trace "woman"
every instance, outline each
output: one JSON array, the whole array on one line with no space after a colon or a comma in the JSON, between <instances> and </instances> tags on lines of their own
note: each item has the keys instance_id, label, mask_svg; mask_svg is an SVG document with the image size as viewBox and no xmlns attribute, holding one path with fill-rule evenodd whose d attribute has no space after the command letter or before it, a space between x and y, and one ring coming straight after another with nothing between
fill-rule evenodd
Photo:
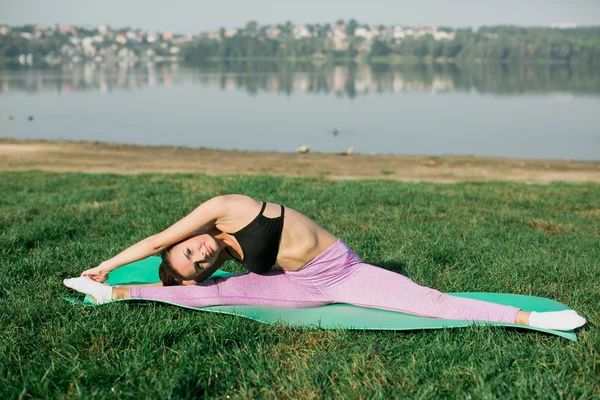
<instances>
[{"instance_id":1,"label":"woman","mask_svg":"<svg viewBox=\"0 0 600 400\"><path fill-rule=\"evenodd\" d=\"M252 305L282 307L314 307L334 303L345 303L446 319L479 320L517 324L549 329L570 330L584 325L586 320L571 310L556 312L530 312L498 304L446 295L436 290L421 286L401 275L363 262L341 241L307 217L296 211L276 204L262 203L244 195L225 195L208 200L188 215L164 231L140 241L97 267L84 271L80 277L64 280L66 286L90 295L100 304L115 299L140 298L162 300L193 307L217 305ZM102 283L114 269L152 255L161 251L160 284L112 287ZM212 279L201 284L228 259L239 260L250 273L233 277ZM271 270L274 265L281 268Z\"/></svg>"}]
</instances>

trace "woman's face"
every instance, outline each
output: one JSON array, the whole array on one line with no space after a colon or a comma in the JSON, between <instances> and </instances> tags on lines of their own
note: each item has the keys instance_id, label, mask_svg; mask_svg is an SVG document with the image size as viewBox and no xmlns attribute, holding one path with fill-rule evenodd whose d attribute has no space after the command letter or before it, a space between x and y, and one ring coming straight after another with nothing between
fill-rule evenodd
<instances>
[{"instance_id":1,"label":"woman's face","mask_svg":"<svg viewBox=\"0 0 600 400\"><path fill-rule=\"evenodd\" d=\"M215 238L208 234L204 233L193 237L182 242L172 247L169 253L169 259L174 270L185 280L190 280L196 277L204 270L212 266L215 261L218 257L220 252L219 246Z\"/></svg>"}]
</instances>

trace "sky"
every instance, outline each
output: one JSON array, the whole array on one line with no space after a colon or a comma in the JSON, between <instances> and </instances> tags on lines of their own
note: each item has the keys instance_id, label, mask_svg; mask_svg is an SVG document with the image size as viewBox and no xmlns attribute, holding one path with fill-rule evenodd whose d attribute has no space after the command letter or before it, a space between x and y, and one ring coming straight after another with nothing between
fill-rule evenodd
<instances>
[{"instance_id":1,"label":"sky","mask_svg":"<svg viewBox=\"0 0 600 400\"><path fill-rule=\"evenodd\" d=\"M290 19L294 24L313 23L332 23L340 19L348 20L354 17L359 23L412 26L425 25L429 26L476 27L483 25L509 24L535 26L564 22L573 22L579 25L600 25L600 0L410 0L211 0L16 0L0 0L0 24L17 25L35 23L68 25L107 24L115 28L128 27L188 34L217 29L221 27L232 28L243 27L249 20L255 20L261 24L283 23Z\"/></svg>"}]
</instances>

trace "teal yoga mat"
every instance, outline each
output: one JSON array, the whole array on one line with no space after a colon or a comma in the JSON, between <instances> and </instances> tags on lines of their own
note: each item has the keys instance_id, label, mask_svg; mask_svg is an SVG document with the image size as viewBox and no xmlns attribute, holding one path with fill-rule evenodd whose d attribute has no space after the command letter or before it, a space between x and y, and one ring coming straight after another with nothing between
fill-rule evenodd
<instances>
[{"instance_id":1,"label":"teal yoga mat","mask_svg":"<svg viewBox=\"0 0 600 400\"><path fill-rule=\"evenodd\" d=\"M573 341L577 341L575 331L564 331L541 329L506 323L439 319L419 316L398 312L361 307L344 304L335 304L314 308L284 308L253 306L215 306L200 308L194 308L162 301L161 302L196 310L236 315L267 324L279 323L291 326L300 326L325 329L336 328L364 330L408 330L454 328L472 325L486 325L515 327L540 331L559 336ZM511 294L481 293L448 293L455 296L470 298L518 307L528 311L552 311L569 310L567 306L555 301L539 297ZM120 268L110 273L107 283L113 285L153 283L159 281L158 275L159 257L151 257ZM96 305L87 295L83 301L71 298L66 300L87 306ZM212 277L226 277L235 275L218 270ZM124 301L157 301L150 299L130 299Z\"/></svg>"}]
</instances>

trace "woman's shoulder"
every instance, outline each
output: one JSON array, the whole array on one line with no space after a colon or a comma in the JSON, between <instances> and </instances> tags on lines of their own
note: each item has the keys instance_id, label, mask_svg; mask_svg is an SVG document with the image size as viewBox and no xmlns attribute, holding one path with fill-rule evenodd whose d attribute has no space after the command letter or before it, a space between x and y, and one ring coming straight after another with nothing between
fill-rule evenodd
<instances>
[{"instance_id":1,"label":"woman's shoulder","mask_svg":"<svg viewBox=\"0 0 600 400\"><path fill-rule=\"evenodd\" d=\"M236 231L249 222L259 213L262 203L248 196L239 194L228 194L219 196L210 200L211 201L218 199L219 204L216 206L222 210L222 216L217 222L217 229L228 231Z\"/></svg>"},{"instance_id":2,"label":"woman's shoulder","mask_svg":"<svg viewBox=\"0 0 600 400\"><path fill-rule=\"evenodd\" d=\"M210 200L217 200L223 206L227 208L231 211L238 211L243 210L254 209L262 203L246 195L238 194L225 194L227 195L222 195Z\"/></svg>"},{"instance_id":3,"label":"woman's shoulder","mask_svg":"<svg viewBox=\"0 0 600 400\"><path fill-rule=\"evenodd\" d=\"M233 194L226 194L218 196L216 197L222 199L223 201L238 202L247 202L249 201L256 202L256 200L249 196L241 194L237 194L231 193Z\"/></svg>"}]
</instances>

